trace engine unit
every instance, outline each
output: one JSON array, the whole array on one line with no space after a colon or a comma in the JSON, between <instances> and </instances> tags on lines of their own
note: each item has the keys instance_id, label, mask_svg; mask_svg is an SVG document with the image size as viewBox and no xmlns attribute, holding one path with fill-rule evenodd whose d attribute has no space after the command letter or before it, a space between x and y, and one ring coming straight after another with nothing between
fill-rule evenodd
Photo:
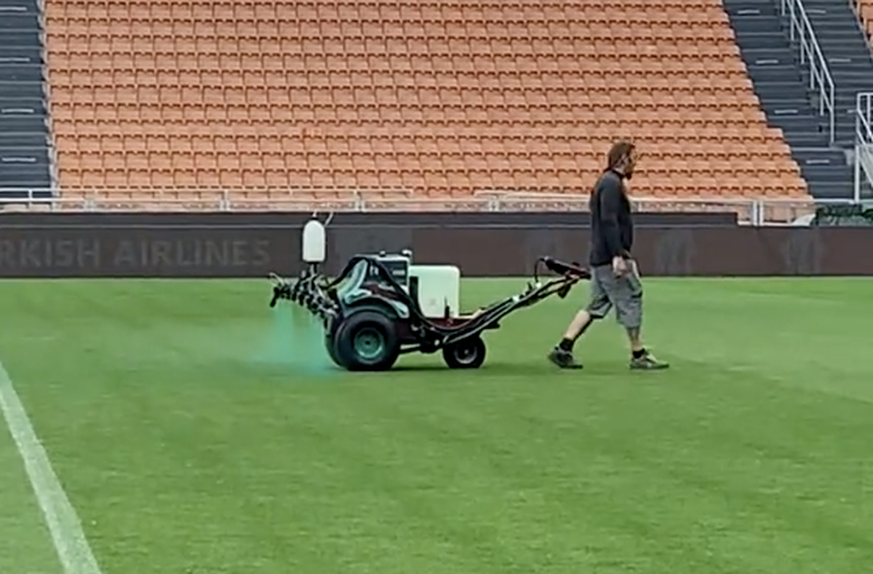
<instances>
[{"instance_id":1,"label":"engine unit","mask_svg":"<svg viewBox=\"0 0 873 574\"><path fill-rule=\"evenodd\" d=\"M391 254L384 252L369 256L379 261L392 275L395 281L413 298L417 301L424 316L428 318L457 318L460 314L460 271L457 266L445 265L414 265L412 258L412 251L405 250L399 254ZM367 272L367 282L376 282L381 281L375 273Z\"/></svg>"}]
</instances>

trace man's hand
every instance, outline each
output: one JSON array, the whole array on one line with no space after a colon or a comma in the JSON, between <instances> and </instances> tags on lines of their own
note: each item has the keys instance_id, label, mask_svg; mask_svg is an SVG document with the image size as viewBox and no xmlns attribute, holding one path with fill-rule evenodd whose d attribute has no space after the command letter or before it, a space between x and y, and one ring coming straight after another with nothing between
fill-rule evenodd
<instances>
[{"instance_id":1,"label":"man's hand","mask_svg":"<svg viewBox=\"0 0 873 574\"><path fill-rule=\"evenodd\" d=\"M612 261L612 268L614 273L616 277L620 277L625 275L628 270L628 266L627 261L624 257L620 256L615 256Z\"/></svg>"}]
</instances>

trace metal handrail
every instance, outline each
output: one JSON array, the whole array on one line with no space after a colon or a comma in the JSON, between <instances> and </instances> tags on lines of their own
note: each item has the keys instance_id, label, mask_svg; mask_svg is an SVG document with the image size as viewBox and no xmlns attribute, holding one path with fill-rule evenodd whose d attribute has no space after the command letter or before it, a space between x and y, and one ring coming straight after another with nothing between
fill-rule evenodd
<instances>
[{"instance_id":1,"label":"metal handrail","mask_svg":"<svg viewBox=\"0 0 873 574\"><path fill-rule=\"evenodd\" d=\"M792 41L798 40L801 65L807 64L809 68L810 80L810 89L818 89L819 95L819 115L829 115L829 144L833 144L835 140L835 90L834 85L827 61L823 55L811 23L806 13L802 0L781 0L781 15L790 17L789 36Z\"/></svg>"},{"instance_id":2,"label":"metal handrail","mask_svg":"<svg viewBox=\"0 0 873 574\"><path fill-rule=\"evenodd\" d=\"M226 191L212 193L204 190L203 194L213 197L187 198L172 197L172 191L155 191L154 197L144 197L148 190L135 199L95 199L91 197L39 197L33 194L41 190L30 190L25 198L21 195L25 190L18 190L19 197L4 195L4 189L0 189L0 219L5 207L13 205L29 210L43 210L69 212L124 212L149 210L170 211L221 212L264 210L277 212L314 209L341 212L378 210L479 211L513 212L530 210L545 211L587 211L588 196L583 194L562 194L511 192L491 192L465 198L440 198L414 197L395 199L364 198L358 197L344 201L336 198L318 199L313 197L293 199L251 199ZM810 215L821 205L844 205L858 203L854 200L788 199L634 197L633 202L639 210L668 208L684 212L711 211L714 207L741 213L741 222L757 226L788 223L803 215Z\"/></svg>"},{"instance_id":3,"label":"metal handrail","mask_svg":"<svg viewBox=\"0 0 873 574\"><path fill-rule=\"evenodd\" d=\"M862 171L865 177L867 185L873 188L873 117L873 92L863 92L856 94L855 124L854 169L854 201L859 202L861 198Z\"/></svg>"}]
</instances>

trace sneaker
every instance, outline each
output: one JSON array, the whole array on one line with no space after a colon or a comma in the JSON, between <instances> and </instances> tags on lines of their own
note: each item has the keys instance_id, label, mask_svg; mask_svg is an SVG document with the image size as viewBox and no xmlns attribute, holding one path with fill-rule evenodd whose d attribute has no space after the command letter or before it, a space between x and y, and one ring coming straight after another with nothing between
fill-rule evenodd
<instances>
[{"instance_id":1,"label":"sneaker","mask_svg":"<svg viewBox=\"0 0 873 574\"><path fill-rule=\"evenodd\" d=\"M582 365L576 363L571 351L568 351L556 348L549 353L548 360L561 369L581 369Z\"/></svg>"},{"instance_id":2,"label":"sneaker","mask_svg":"<svg viewBox=\"0 0 873 574\"><path fill-rule=\"evenodd\" d=\"M632 358L629 365L631 369L638 370L661 370L669 368L669 364L659 360L652 354L646 351L646 354L638 358Z\"/></svg>"}]
</instances>

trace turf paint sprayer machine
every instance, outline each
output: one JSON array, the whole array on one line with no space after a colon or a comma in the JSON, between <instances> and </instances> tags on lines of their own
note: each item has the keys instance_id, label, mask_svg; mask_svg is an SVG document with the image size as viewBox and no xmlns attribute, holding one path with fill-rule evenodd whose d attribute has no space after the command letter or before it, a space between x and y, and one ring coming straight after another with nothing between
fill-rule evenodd
<instances>
[{"instance_id":1,"label":"turf paint sprayer machine","mask_svg":"<svg viewBox=\"0 0 873 574\"><path fill-rule=\"evenodd\" d=\"M301 306L320 319L325 327L325 344L331 359L340 367L353 371L378 371L391 369L400 354L416 352L427 353L441 352L449 368L479 368L487 355L482 332L499 328L501 319L515 311L535 304L553 295L563 298L581 280L590 278L588 271L576 265L541 256L535 263L533 278L519 294L497 301L470 314L460 313L460 270L457 266L413 264L411 251L392 254L359 255L351 258L339 274L332 278L319 273L319 265L324 262L326 253L325 225L314 217L303 227L302 256L305 268L298 278L285 279L271 273L273 285L272 308L282 299ZM542 266L557 276L544 281L539 276Z\"/></svg>"}]
</instances>

